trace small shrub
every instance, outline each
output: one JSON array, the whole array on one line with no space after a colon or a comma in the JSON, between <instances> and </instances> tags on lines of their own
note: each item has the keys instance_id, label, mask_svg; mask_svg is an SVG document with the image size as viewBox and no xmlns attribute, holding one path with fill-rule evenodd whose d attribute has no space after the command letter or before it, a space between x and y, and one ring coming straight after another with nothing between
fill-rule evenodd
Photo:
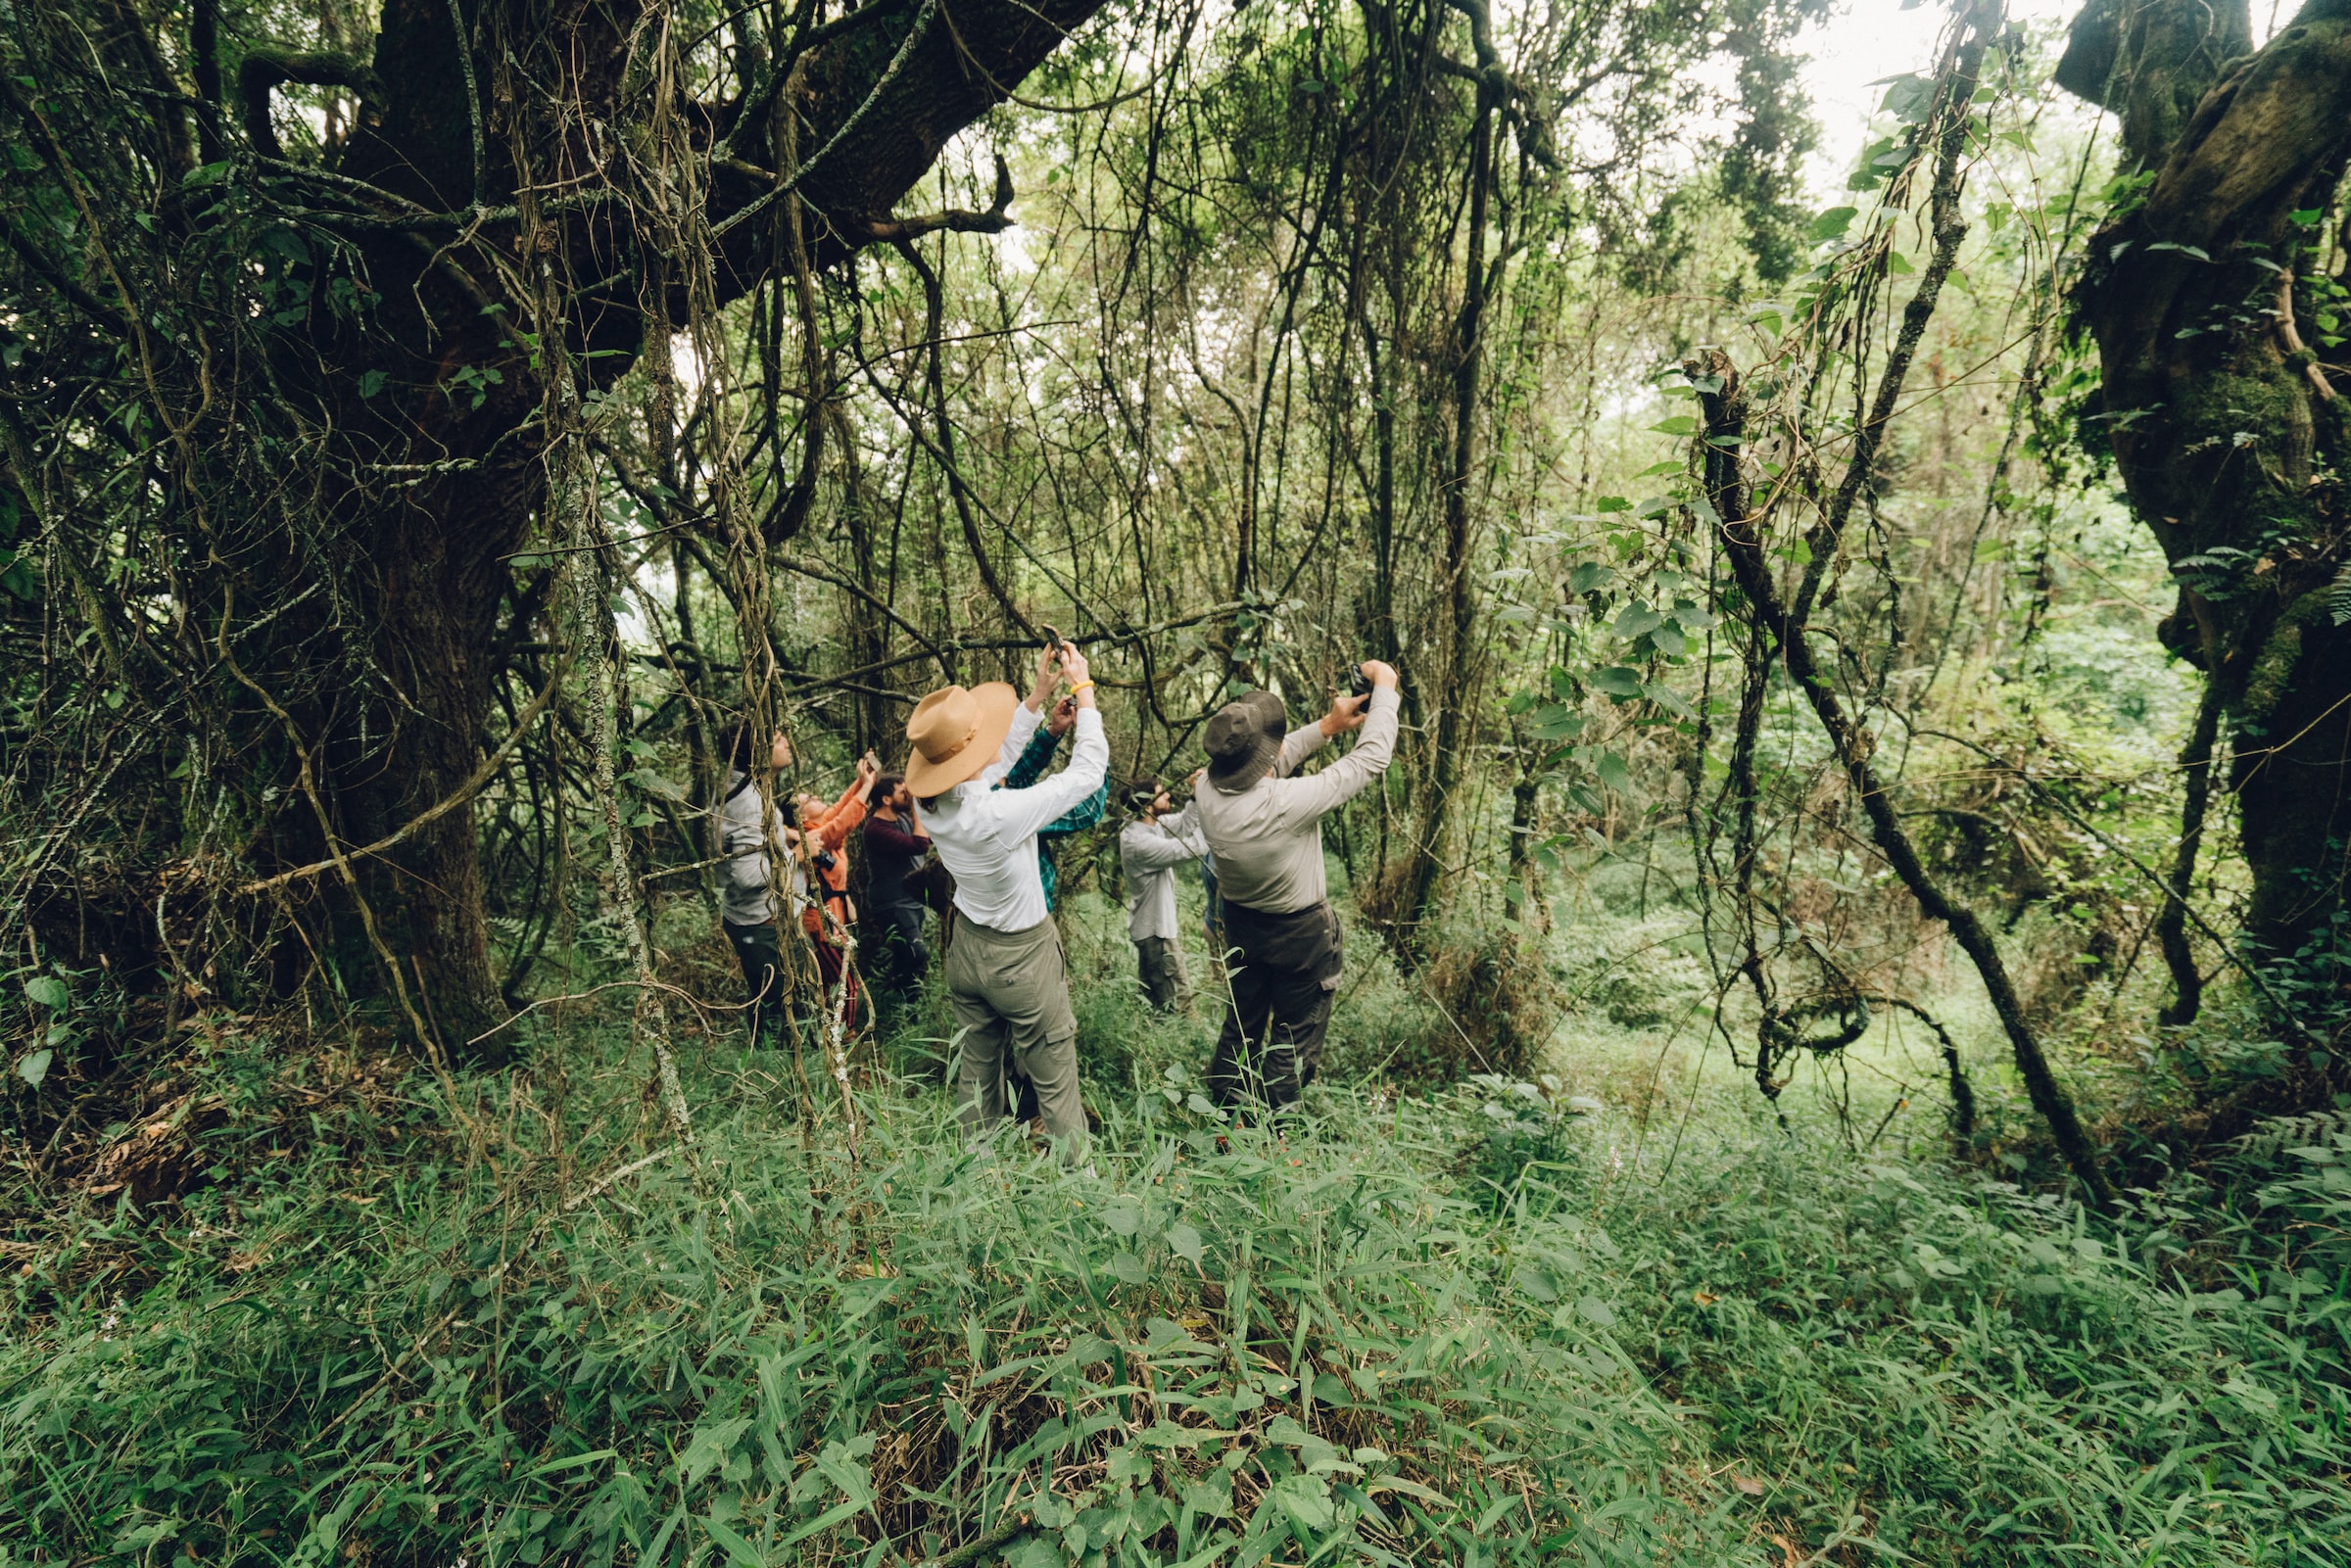
<instances>
[{"instance_id":1,"label":"small shrub","mask_svg":"<svg viewBox=\"0 0 2351 1568\"><path fill-rule=\"evenodd\" d=\"M1514 1081L1497 1074L1476 1074L1469 1080L1482 1124L1459 1157L1455 1167L1466 1182L1470 1198L1491 1212L1507 1208L1523 1178L1533 1172L1555 1182L1580 1175L1585 1165L1586 1138L1583 1119L1602 1109L1598 1102L1582 1096L1566 1096L1559 1078L1545 1073L1539 1082Z\"/></svg>"},{"instance_id":2,"label":"small shrub","mask_svg":"<svg viewBox=\"0 0 2351 1568\"><path fill-rule=\"evenodd\" d=\"M1559 986L1532 946L1505 927L1451 927L1442 945L1426 958L1418 974L1428 996L1452 1026L1436 1042L1449 1078L1474 1071L1515 1078L1533 1069L1549 1044L1563 1010Z\"/></svg>"}]
</instances>

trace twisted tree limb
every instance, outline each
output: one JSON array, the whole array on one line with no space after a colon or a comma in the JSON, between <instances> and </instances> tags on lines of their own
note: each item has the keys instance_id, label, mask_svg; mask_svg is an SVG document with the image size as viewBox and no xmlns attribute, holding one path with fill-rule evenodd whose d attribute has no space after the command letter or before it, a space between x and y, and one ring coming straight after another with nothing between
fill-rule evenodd
<instances>
[{"instance_id":1,"label":"twisted tree limb","mask_svg":"<svg viewBox=\"0 0 2351 1568\"><path fill-rule=\"evenodd\" d=\"M1811 706L1866 818L1873 842L1927 916L1943 924L1973 962L2011 1046L2020 1076L2066 1163L2097 1208L2110 1211L2115 1196L2069 1095L2056 1076L2030 1022L1990 928L1972 909L1952 896L1930 873L1901 825L1887 785L1872 764L1876 738L1848 713L1829 675L1816 660L1805 625L1782 594L1766 557L1756 516L1749 515L1738 474L1738 452L1745 440L1747 407L1734 365L1722 351L1711 350L1687 364L1705 416L1702 442L1709 499L1721 516L1720 533L1738 584L1757 624L1772 638L1787 671Z\"/></svg>"}]
</instances>

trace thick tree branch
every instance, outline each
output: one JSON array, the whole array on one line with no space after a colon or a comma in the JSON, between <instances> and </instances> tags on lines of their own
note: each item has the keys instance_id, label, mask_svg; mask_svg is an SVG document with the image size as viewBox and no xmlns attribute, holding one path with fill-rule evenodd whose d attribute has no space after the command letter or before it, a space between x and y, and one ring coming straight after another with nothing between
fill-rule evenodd
<instances>
[{"instance_id":1,"label":"thick tree branch","mask_svg":"<svg viewBox=\"0 0 2351 1568\"><path fill-rule=\"evenodd\" d=\"M69 302L101 324L117 332L127 331L128 322L121 312L98 298L72 279L23 231L12 216L0 216L0 227L4 227L11 248L24 264L51 285Z\"/></svg>"},{"instance_id":2,"label":"thick tree branch","mask_svg":"<svg viewBox=\"0 0 2351 1568\"><path fill-rule=\"evenodd\" d=\"M1007 211L1016 194L1005 159L999 153L995 158L995 180L991 206L984 212L950 209L917 217L866 219L861 228L866 239L879 242L905 242L938 231L981 233L1000 233L1014 223Z\"/></svg>"},{"instance_id":3,"label":"thick tree branch","mask_svg":"<svg viewBox=\"0 0 2351 1568\"><path fill-rule=\"evenodd\" d=\"M285 155L277 137L271 118L271 93L282 84L349 87L368 98L382 95L383 84L369 66L332 53L295 51L271 45L251 46L238 68L238 85L247 136L254 148L268 158L283 159Z\"/></svg>"}]
</instances>

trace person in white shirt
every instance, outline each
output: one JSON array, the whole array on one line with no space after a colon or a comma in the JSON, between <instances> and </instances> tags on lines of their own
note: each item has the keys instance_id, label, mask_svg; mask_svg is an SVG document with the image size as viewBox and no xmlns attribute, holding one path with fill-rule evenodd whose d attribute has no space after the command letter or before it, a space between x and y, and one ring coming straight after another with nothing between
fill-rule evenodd
<instances>
[{"instance_id":1,"label":"person in white shirt","mask_svg":"<svg viewBox=\"0 0 2351 1568\"><path fill-rule=\"evenodd\" d=\"M1073 643L1043 651L1026 701L1004 683L950 687L923 698L908 721L911 753L904 775L938 859L953 879L958 923L945 964L950 1002L961 1039L958 1114L970 1135L984 1136L1005 1117L1004 1069L1008 1062L1035 1086L1045 1132L1075 1156L1085 1132L1075 1047L1076 1023L1058 930L1048 912L1038 867L1036 832L1098 789L1106 776L1109 752L1085 659ZM1077 708L1073 755L1064 771L1025 789L991 787L1019 757L1040 723L1057 678L1065 680Z\"/></svg>"},{"instance_id":2,"label":"person in white shirt","mask_svg":"<svg viewBox=\"0 0 2351 1568\"><path fill-rule=\"evenodd\" d=\"M1139 982L1151 1007L1163 1013L1178 1012L1187 1004L1189 987L1180 948L1175 870L1207 854L1186 811L1178 813L1157 779L1137 779L1128 790L1138 816L1122 830L1119 842L1126 886L1129 936L1136 950Z\"/></svg>"}]
</instances>

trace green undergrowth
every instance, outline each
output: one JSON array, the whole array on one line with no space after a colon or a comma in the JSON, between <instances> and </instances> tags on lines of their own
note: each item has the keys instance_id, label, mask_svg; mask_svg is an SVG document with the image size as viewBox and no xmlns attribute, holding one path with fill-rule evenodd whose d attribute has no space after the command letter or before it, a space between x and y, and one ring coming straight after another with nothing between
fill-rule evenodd
<instances>
[{"instance_id":1,"label":"green undergrowth","mask_svg":"<svg viewBox=\"0 0 2351 1568\"><path fill-rule=\"evenodd\" d=\"M1629 1108L1489 1078L1425 1098L1325 1085L1286 1143L1242 1131L1221 1149L1170 1025L1139 1025L1122 1054L1114 1003L1089 1010L1091 1099L1106 1120L1087 1169L1066 1170L1014 1141L967 1151L938 1091L881 1074L859 1100L855 1154L837 1099L804 1143L792 1075L773 1063L690 1062L696 1144L594 1188L664 1145L614 1031L540 1032L514 1073L460 1080L461 1119L420 1074L344 1110L288 1113L298 1072L255 1040L201 1069L248 1088L202 1138L213 1180L146 1212L114 1198L17 1231L0 1365L0 1563L880 1564L1631 1563L2327 1563L2351 1560L2346 1320L2331 1124L2234 1209L2215 1191L2164 1199L2121 1231L1982 1174L1773 1134L1705 1100L1673 1145L1639 1137Z\"/></svg>"}]
</instances>

